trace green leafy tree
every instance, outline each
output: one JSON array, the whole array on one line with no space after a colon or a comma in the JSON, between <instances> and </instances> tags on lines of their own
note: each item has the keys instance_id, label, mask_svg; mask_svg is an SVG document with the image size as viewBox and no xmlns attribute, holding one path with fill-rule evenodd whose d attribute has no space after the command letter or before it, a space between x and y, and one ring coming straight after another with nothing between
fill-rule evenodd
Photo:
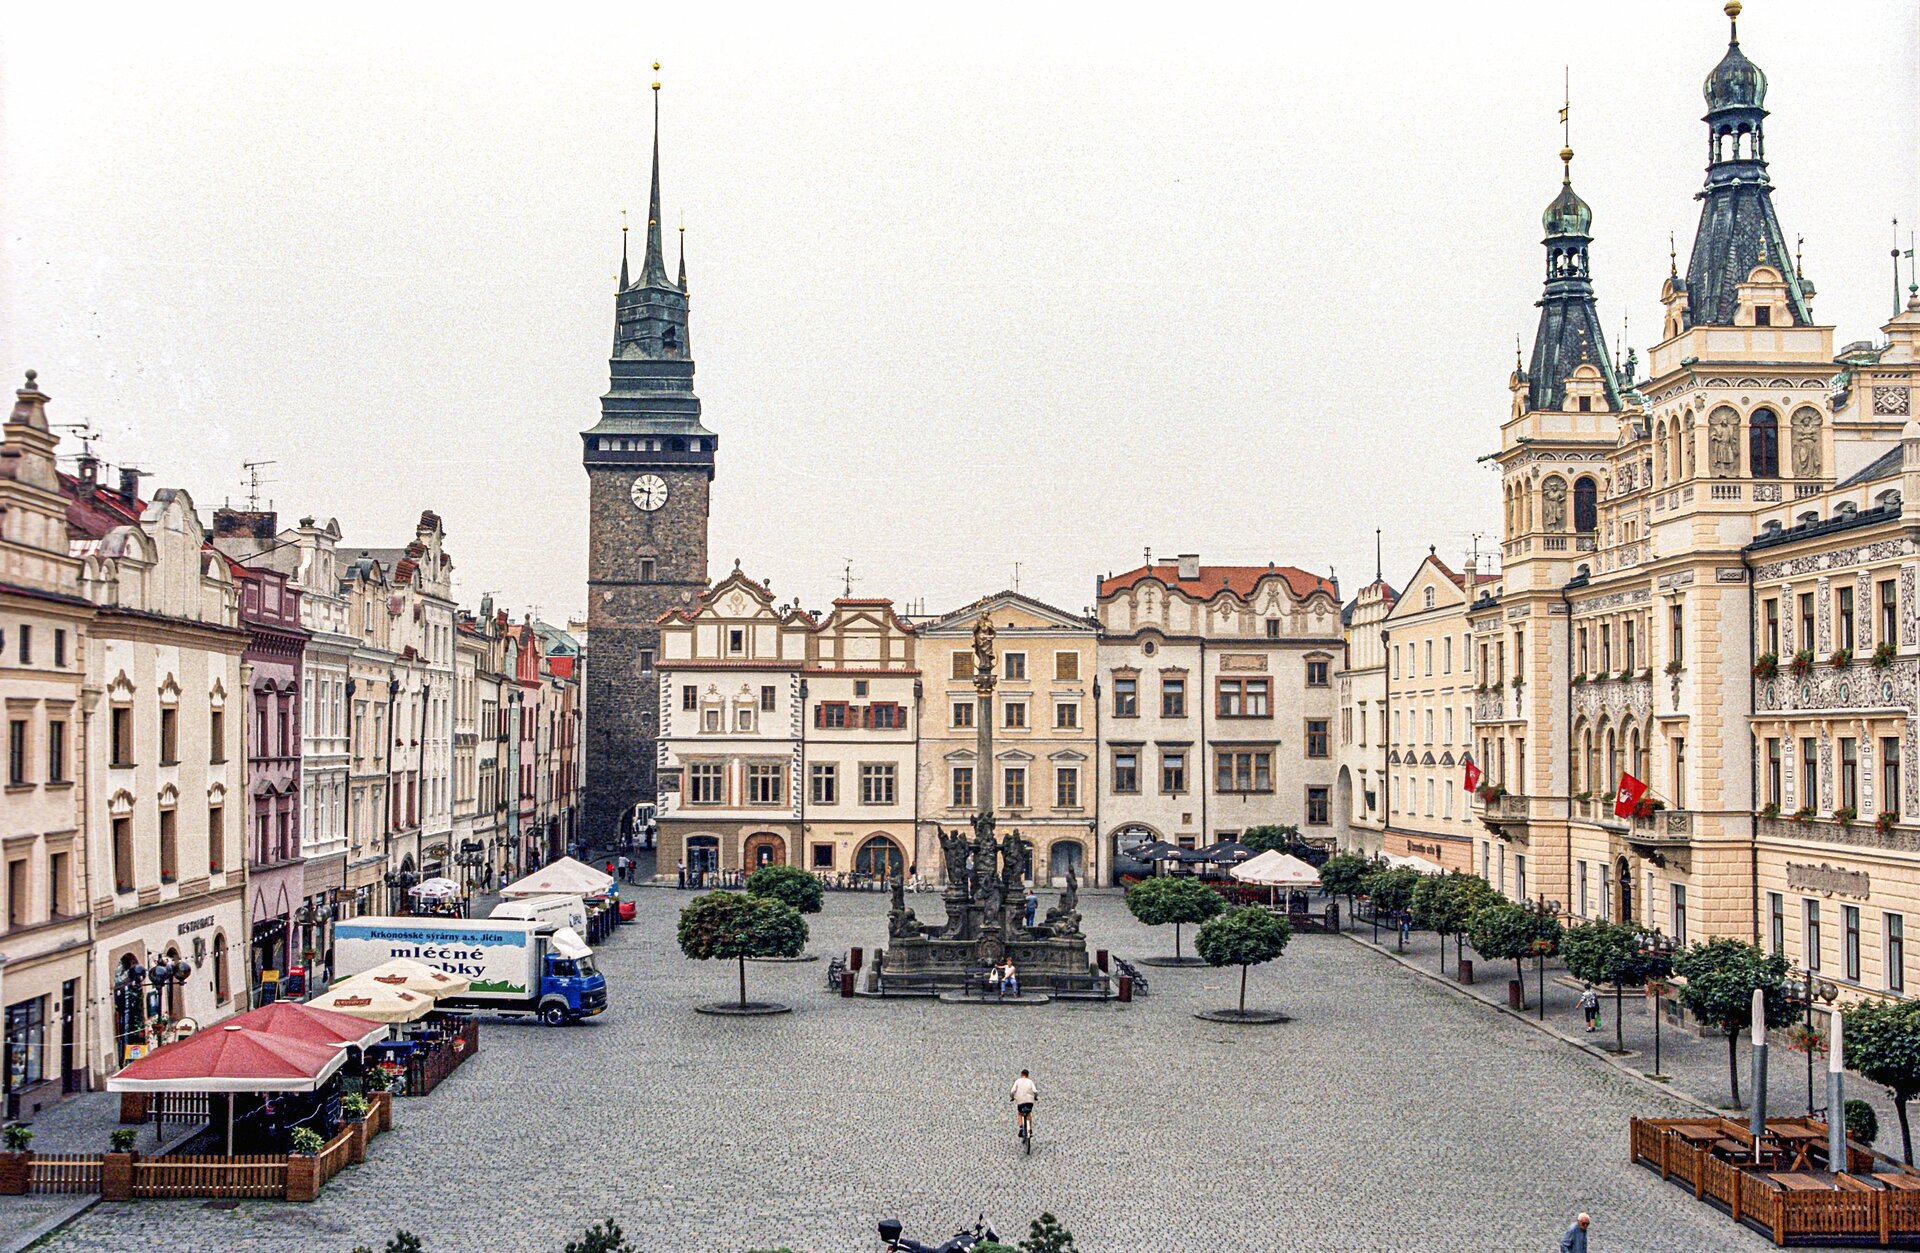
<instances>
[{"instance_id":1,"label":"green leafy tree","mask_svg":"<svg viewBox=\"0 0 1920 1253\"><path fill-rule=\"evenodd\" d=\"M1330 896L1344 896L1348 904L1348 918L1352 915L1354 898L1363 891L1362 881L1374 864L1358 854L1342 853L1329 858L1320 868L1320 881L1323 892Z\"/></svg>"},{"instance_id":2,"label":"green leafy tree","mask_svg":"<svg viewBox=\"0 0 1920 1253\"><path fill-rule=\"evenodd\" d=\"M807 923L793 907L771 897L725 892L708 892L696 898L683 909L678 924L678 941L683 954L694 960L733 959L739 963L739 1005L746 1006L746 959L750 957L798 957L808 939Z\"/></svg>"},{"instance_id":3,"label":"green leafy tree","mask_svg":"<svg viewBox=\"0 0 1920 1253\"><path fill-rule=\"evenodd\" d=\"M1247 971L1251 965L1262 964L1281 956L1291 937L1291 927L1283 916L1258 906L1243 906L1207 921L1197 933L1196 946L1203 959L1215 967L1238 965L1241 969L1239 1011L1245 1013Z\"/></svg>"},{"instance_id":4,"label":"green leafy tree","mask_svg":"<svg viewBox=\"0 0 1920 1253\"><path fill-rule=\"evenodd\" d=\"M1844 1013L1844 1063L1867 1079L1885 1087L1893 1101L1901 1132L1903 1155L1909 1166L1913 1161L1912 1138L1909 1123L1908 1103L1920 1092L1920 1001L1907 1000L1885 1003L1865 1002Z\"/></svg>"},{"instance_id":5,"label":"green leafy tree","mask_svg":"<svg viewBox=\"0 0 1920 1253\"><path fill-rule=\"evenodd\" d=\"M1640 929L1632 924L1595 920L1566 929L1561 940L1561 953L1569 973L1587 983L1613 985L1615 998L1616 1050L1624 1053L1622 1004L1624 986L1641 986L1651 976L1664 973L1664 962L1645 951Z\"/></svg>"},{"instance_id":6,"label":"green leafy tree","mask_svg":"<svg viewBox=\"0 0 1920 1253\"><path fill-rule=\"evenodd\" d=\"M1522 1005L1525 1005L1523 960L1528 957L1550 955L1557 950L1561 931L1557 921L1502 898L1488 902L1475 912L1468 927L1467 942L1483 957L1489 960L1512 959L1516 964L1516 975L1522 984Z\"/></svg>"},{"instance_id":7,"label":"green leafy tree","mask_svg":"<svg viewBox=\"0 0 1920 1253\"><path fill-rule=\"evenodd\" d=\"M620 1226L610 1217L586 1229L581 1239L568 1242L563 1253L636 1253L634 1246L626 1239Z\"/></svg>"},{"instance_id":8,"label":"green leafy tree","mask_svg":"<svg viewBox=\"0 0 1920 1253\"><path fill-rule=\"evenodd\" d=\"M1443 973L1446 937L1456 937L1456 963L1459 957L1459 937L1466 931L1476 911L1497 897L1497 893L1480 877L1459 872L1422 876L1410 896L1409 907L1417 923L1441 936L1440 967Z\"/></svg>"},{"instance_id":9,"label":"green leafy tree","mask_svg":"<svg viewBox=\"0 0 1920 1253\"><path fill-rule=\"evenodd\" d=\"M1256 853L1272 850L1289 853L1300 843L1300 831L1298 826L1293 824L1266 824L1251 827L1242 832L1238 842Z\"/></svg>"},{"instance_id":10,"label":"green leafy tree","mask_svg":"<svg viewBox=\"0 0 1920 1253\"><path fill-rule=\"evenodd\" d=\"M1368 896L1376 914L1382 910L1395 913L1408 911L1411 906L1412 895L1423 877L1417 871L1404 867L1394 868L1380 867L1370 871L1363 877L1361 886L1364 894Z\"/></svg>"},{"instance_id":11,"label":"green leafy tree","mask_svg":"<svg viewBox=\"0 0 1920 1253\"><path fill-rule=\"evenodd\" d=\"M1127 889L1125 900L1130 911L1141 922L1151 926L1171 924L1176 928L1176 961L1181 957L1181 928L1186 925L1201 923L1221 913L1226 905L1219 893L1191 876L1154 876Z\"/></svg>"},{"instance_id":12,"label":"green leafy tree","mask_svg":"<svg viewBox=\"0 0 1920 1253\"><path fill-rule=\"evenodd\" d=\"M1019 1253L1077 1253L1077 1247L1071 1234L1051 1212L1043 1212L1041 1216L1031 1223L1028 1237L1019 1243Z\"/></svg>"},{"instance_id":13,"label":"green leafy tree","mask_svg":"<svg viewBox=\"0 0 1920 1253\"><path fill-rule=\"evenodd\" d=\"M1751 1025L1751 1001L1755 989L1764 991L1767 1023L1781 1026L1796 1020L1799 1013L1787 1004L1785 985L1787 966L1784 956L1767 954L1757 946L1729 938L1719 938L1692 945L1675 956L1672 971L1686 982L1680 989L1681 1002L1700 1022L1724 1031L1728 1041L1728 1057L1732 1105L1740 1106L1737 1043L1739 1032Z\"/></svg>"},{"instance_id":14,"label":"green leafy tree","mask_svg":"<svg viewBox=\"0 0 1920 1253\"><path fill-rule=\"evenodd\" d=\"M767 865L756 870L747 878L746 889L749 894L780 900L802 914L819 913L822 907L825 888L814 875L798 867L785 865Z\"/></svg>"}]
</instances>

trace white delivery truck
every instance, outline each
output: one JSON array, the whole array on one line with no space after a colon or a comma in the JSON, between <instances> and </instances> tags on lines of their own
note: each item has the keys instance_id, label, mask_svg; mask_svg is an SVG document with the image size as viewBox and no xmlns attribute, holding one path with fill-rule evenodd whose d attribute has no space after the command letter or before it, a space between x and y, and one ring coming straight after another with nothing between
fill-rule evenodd
<instances>
[{"instance_id":1,"label":"white delivery truck","mask_svg":"<svg viewBox=\"0 0 1920 1253\"><path fill-rule=\"evenodd\" d=\"M594 967L591 950L574 930L525 919L466 919L427 917L359 917L334 924L336 975L341 979L369 970L396 957L407 957L472 980L468 990L460 995L440 999L441 1006L534 1014L550 1027L603 1012L607 1004L606 980Z\"/></svg>"},{"instance_id":2,"label":"white delivery truck","mask_svg":"<svg viewBox=\"0 0 1920 1253\"><path fill-rule=\"evenodd\" d=\"M549 895L504 901L496 905L489 915L490 919L514 919L534 922L555 928L568 927L577 935L586 935L588 928L586 905L580 896Z\"/></svg>"}]
</instances>

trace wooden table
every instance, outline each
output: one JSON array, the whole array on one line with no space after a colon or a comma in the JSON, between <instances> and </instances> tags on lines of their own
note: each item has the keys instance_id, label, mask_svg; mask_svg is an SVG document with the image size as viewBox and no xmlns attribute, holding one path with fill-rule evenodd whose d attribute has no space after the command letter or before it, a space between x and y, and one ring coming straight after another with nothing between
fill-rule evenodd
<instances>
[{"instance_id":1,"label":"wooden table","mask_svg":"<svg viewBox=\"0 0 1920 1253\"><path fill-rule=\"evenodd\" d=\"M1874 1176L1889 1189L1913 1192L1920 1192L1920 1176L1903 1173L1887 1173Z\"/></svg>"},{"instance_id":2,"label":"wooden table","mask_svg":"<svg viewBox=\"0 0 1920 1253\"><path fill-rule=\"evenodd\" d=\"M1773 1172L1768 1177L1787 1190L1802 1192L1834 1190L1832 1186L1809 1174L1794 1172Z\"/></svg>"},{"instance_id":3,"label":"wooden table","mask_svg":"<svg viewBox=\"0 0 1920 1253\"><path fill-rule=\"evenodd\" d=\"M1791 1154L1790 1171L1802 1170L1810 1166L1810 1152L1825 1140L1825 1134L1783 1126L1769 1128L1771 1134L1781 1141L1787 1154Z\"/></svg>"},{"instance_id":4,"label":"wooden table","mask_svg":"<svg viewBox=\"0 0 1920 1253\"><path fill-rule=\"evenodd\" d=\"M1725 1133L1722 1127L1716 1122L1703 1122L1671 1125L1666 1130L1692 1145L1709 1144L1724 1137Z\"/></svg>"}]
</instances>

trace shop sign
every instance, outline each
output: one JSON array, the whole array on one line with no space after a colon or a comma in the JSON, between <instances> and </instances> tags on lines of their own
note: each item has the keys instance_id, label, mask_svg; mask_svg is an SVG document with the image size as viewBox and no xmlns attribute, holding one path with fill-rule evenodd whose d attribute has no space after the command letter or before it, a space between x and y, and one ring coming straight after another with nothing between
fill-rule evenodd
<instances>
[{"instance_id":1,"label":"shop sign","mask_svg":"<svg viewBox=\"0 0 1920 1253\"><path fill-rule=\"evenodd\" d=\"M1869 873L1829 865L1824 863L1817 864L1788 862L1786 868L1788 885L1795 889L1865 898L1870 896L1871 883Z\"/></svg>"},{"instance_id":2,"label":"shop sign","mask_svg":"<svg viewBox=\"0 0 1920 1253\"><path fill-rule=\"evenodd\" d=\"M204 917L183 922L178 925L177 934L181 936L212 926L215 920L215 916L210 914Z\"/></svg>"}]
</instances>

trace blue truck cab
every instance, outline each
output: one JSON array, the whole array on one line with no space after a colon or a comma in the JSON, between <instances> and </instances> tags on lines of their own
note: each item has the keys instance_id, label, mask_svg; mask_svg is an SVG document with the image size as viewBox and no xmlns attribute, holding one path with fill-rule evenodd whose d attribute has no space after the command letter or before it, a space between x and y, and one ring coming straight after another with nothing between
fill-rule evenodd
<instances>
[{"instance_id":1,"label":"blue truck cab","mask_svg":"<svg viewBox=\"0 0 1920 1253\"><path fill-rule=\"evenodd\" d=\"M540 936L545 943L538 1001L540 1021L550 1026L558 1026L575 1019L594 1016L606 1011L607 989L605 977L596 969L591 952L574 931L564 928Z\"/></svg>"}]
</instances>

